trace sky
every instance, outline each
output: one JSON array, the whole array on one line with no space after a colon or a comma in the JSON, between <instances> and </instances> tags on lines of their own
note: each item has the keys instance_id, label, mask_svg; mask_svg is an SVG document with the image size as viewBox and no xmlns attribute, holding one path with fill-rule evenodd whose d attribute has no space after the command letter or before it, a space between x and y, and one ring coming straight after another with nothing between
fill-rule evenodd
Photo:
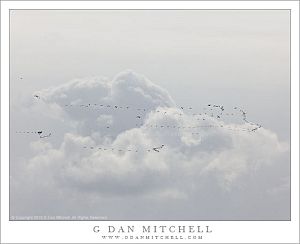
<instances>
[{"instance_id":1,"label":"sky","mask_svg":"<svg viewBox=\"0 0 300 244\"><path fill-rule=\"evenodd\" d=\"M226 220L268 220L289 219L290 215L290 39L289 14L288 10L213 10L147 10L64 11L10 10L10 138L11 196L10 207L12 216L49 215L105 216L109 219ZM204 112L208 104L224 105L225 112L233 113L236 106L247 112L247 119L262 126L254 133L244 132L241 128L250 128L240 115L216 118L219 108L214 108L215 117L197 120L193 113ZM51 137L40 138L37 134L17 133L21 131L40 132ZM197 130L177 128L196 126L203 126ZM161 145L165 146L158 152L151 150ZM113 107L100 108L102 103ZM165 126L156 129L154 125ZM175 125L176 129L167 128Z\"/></svg>"}]
</instances>

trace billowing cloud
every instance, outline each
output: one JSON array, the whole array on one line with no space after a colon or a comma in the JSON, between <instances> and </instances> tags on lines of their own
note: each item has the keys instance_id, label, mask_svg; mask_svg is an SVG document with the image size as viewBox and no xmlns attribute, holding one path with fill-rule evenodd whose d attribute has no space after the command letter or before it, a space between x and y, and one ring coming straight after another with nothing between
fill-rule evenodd
<instances>
[{"instance_id":1,"label":"billowing cloud","mask_svg":"<svg viewBox=\"0 0 300 244\"><path fill-rule=\"evenodd\" d=\"M142 76L131 71L121 73L111 80L107 79L91 78L74 80L63 85L35 92L42 98L33 103L26 109L50 119L58 125L62 122L64 131L56 130L63 134L48 140L37 139L31 142L30 147L31 155L25 163L21 163L13 178L13 195L18 196L21 188L25 194L34 196L36 192L46 194L48 203L41 209L51 214L61 213L83 215L96 214L100 210L111 219L264 219L289 219L289 144L279 140L276 133L263 128L253 132L231 128L248 128L250 125L221 120L212 116L202 120L177 106L167 91ZM15 213L21 215L36 213L32 205L30 198L26 198L27 208L16 208ZM113 210L121 203L124 212ZM56 202L60 203L49 210L47 206ZM38 186L28 189L34 182L41 182ZM86 210L87 206L94 206L94 211ZM152 148L164 145L158 152ZM157 210L149 210L149 203ZM17 174L21 169L24 177ZM134 201L135 213L131 210ZM69 206L74 199L74 205Z\"/></svg>"}]
</instances>

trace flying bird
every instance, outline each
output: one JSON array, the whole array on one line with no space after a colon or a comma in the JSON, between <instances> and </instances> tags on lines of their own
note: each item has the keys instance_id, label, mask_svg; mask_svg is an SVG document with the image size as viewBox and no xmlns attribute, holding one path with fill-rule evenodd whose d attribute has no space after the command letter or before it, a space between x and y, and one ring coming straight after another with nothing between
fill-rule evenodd
<instances>
[{"instance_id":1,"label":"flying bird","mask_svg":"<svg viewBox=\"0 0 300 244\"><path fill-rule=\"evenodd\" d=\"M40 134L40 138L44 138L52 136L51 135L51 133L47 134L49 135L41 136Z\"/></svg>"},{"instance_id":2,"label":"flying bird","mask_svg":"<svg viewBox=\"0 0 300 244\"><path fill-rule=\"evenodd\" d=\"M36 95L34 95L35 98L40 99L40 96Z\"/></svg>"},{"instance_id":3,"label":"flying bird","mask_svg":"<svg viewBox=\"0 0 300 244\"><path fill-rule=\"evenodd\" d=\"M263 126L260 125L256 125L259 126L251 130L253 132L254 132Z\"/></svg>"},{"instance_id":4,"label":"flying bird","mask_svg":"<svg viewBox=\"0 0 300 244\"><path fill-rule=\"evenodd\" d=\"M161 147L154 147L153 150L157 152L161 152L159 150L163 148L165 146L163 145L159 146Z\"/></svg>"}]
</instances>

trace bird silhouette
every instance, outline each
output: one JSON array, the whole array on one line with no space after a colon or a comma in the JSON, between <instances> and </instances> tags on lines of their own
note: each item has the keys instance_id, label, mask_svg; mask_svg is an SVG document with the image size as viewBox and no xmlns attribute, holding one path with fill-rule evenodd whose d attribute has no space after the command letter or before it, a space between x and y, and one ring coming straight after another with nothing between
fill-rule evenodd
<instances>
[{"instance_id":1,"label":"bird silhouette","mask_svg":"<svg viewBox=\"0 0 300 244\"><path fill-rule=\"evenodd\" d=\"M49 135L41 136L40 134L40 138L44 138L52 136L51 135L51 133L47 134Z\"/></svg>"},{"instance_id":2,"label":"bird silhouette","mask_svg":"<svg viewBox=\"0 0 300 244\"><path fill-rule=\"evenodd\" d=\"M154 147L153 150L157 152L161 152L159 150L163 148L165 146L163 145L159 146L161 147Z\"/></svg>"},{"instance_id":3,"label":"bird silhouette","mask_svg":"<svg viewBox=\"0 0 300 244\"><path fill-rule=\"evenodd\" d=\"M254 132L263 126L259 125L256 125L258 126L250 131Z\"/></svg>"}]
</instances>

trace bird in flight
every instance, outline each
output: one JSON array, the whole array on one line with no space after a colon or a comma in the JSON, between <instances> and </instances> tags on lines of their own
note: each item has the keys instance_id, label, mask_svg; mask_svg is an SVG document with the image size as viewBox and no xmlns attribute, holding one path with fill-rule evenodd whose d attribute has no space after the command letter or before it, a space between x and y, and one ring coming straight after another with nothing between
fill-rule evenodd
<instances>
[{"instance_id":1,"label":"bird in flight","mask_svg":"<svg viewBox=\"0 0 300 244\"><path fill-rule=\"evenodd\" d=\"M40 99L40 96L36 95L34 95L35 98Z\"/></svg>"},{"instance_id":2,"label":"bird in flight","mask_svg":"<svg viewBox=\"0 0 300 244\"><path fill-rule=\"evenodd\" d=\"M51 133L47 134L49 135L41 136L40 134L40 138L44 138L52 136L51 135Z\"/></svg>"},{"instance_id":3,"label":"bird in flight","mask_svg":"<svg viewBox=\"0 0 300 244\"><path fill-rule=\"evenodd\" d=\"M256 125L258 126L250 131L254 132L263 126L259 125Z\"/></svg>"},{"instance_id":4,"label":"bird in flight","mask_svg":"<svg viewBox=\"0 0 300 244\"><path fill-rule=\"evenodd\" d=\"M161 147L154 147L153 150L157 152L161 152L159 150L163 148L165 146L163 145L159 146Z\"/></svg>"}]
</instances>

